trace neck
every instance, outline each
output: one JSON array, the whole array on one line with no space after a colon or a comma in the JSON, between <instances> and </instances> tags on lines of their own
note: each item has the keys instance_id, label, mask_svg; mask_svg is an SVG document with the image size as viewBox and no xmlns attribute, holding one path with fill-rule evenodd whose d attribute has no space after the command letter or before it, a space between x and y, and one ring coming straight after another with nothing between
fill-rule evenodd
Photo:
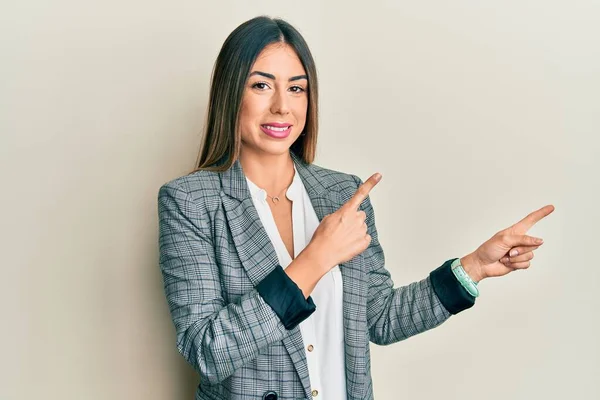
<instances>
[{"instance_id":1,"label":"neck","mask_svg":"<svg viewBox=\"0 0 600 400\"><path fill-rule=\"evenodd\" d=\"M285 188L290 186L294 176L294 165L289 151L281 154L256 153L248 149L242 148L239 159L241 165L245 176L259 187L267 191L269 195L276 196Z\"/></svg>"}]
</instances>

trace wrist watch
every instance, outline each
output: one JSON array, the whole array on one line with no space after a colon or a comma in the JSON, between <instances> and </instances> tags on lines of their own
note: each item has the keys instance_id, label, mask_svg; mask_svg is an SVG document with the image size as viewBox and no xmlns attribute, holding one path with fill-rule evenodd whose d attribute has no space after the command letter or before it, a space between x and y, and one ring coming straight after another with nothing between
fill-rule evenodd
<instances>
[{"instance_id":1,"label":"wrist watch","mask_svg":"<svg viewBox=\"0 0 600 400\"><path fill-rule=\"evenodd\" d=\"M460 258L457 258L452 262L451 267L452 271L457 279L466 290L474 297L479 297L479 291L477 287L477 283L472 280L472 279L466 272L461 264Z\"/></svg>"}]
</instances>

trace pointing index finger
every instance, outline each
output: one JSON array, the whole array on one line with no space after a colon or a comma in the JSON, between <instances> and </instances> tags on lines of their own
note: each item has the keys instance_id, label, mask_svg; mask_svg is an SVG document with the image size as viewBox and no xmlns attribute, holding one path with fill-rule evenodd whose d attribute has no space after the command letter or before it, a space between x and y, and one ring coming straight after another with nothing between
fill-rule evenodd
<instances>
[{"instance_id":1,"label":"pointing index finger","mask_svg":"<svg viewBox=\"0 0 600 400\"><path fill-rule=\"evenodd\" d=\"M381 173L375 173L366 181L360 185L356 192L353 196L346 204L346 206L354 210L358 210L360 205L369 194L373 187L380 181L381 177Z\"/></svg>"},{"instance_id":2,"label":"pointing index finger","mask_svg":"<svg viewBox=\"0 0 600 400\"><path fill-rule=\"evenodd\" d=\"M553 212L555 208L553 205L547 205L531 213L524 218L513 226L516 231L523 234L526 232L534 225L542 219Z\"/></svg>"}]
</instances>

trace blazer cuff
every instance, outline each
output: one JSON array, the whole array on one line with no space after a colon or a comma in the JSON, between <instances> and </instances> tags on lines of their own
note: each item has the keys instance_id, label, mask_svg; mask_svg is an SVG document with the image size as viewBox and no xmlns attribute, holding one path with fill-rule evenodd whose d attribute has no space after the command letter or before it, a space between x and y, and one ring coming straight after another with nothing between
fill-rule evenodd
<instances>
[{"instance_id":1,"label":"blazer cuff","mask_svg":"<svg viewBox=\"0 0 600 400\"><path fill-rule=\"evenodd\" d=\"M287 330L291 330L307 318L317 309L312 297L305 298L303 293L294 281L286 274L281 265L277 265L256 287L257 291L270 306L279 317Z\"/></svg>"},{"instance_id":2,"label":"blazer cuff","mask_svg":"<svg viewBox=\"0 0 600 400\"><path fill-rule=\"evenodd\" d=\"M463 287L454 274L451 269L451 264L456 259L450 259L441 266L431 272L430 277L433 289L443 305L451 314L456 314L473 306L475 302L475 298Z\"/></svg>"}]
</instances>

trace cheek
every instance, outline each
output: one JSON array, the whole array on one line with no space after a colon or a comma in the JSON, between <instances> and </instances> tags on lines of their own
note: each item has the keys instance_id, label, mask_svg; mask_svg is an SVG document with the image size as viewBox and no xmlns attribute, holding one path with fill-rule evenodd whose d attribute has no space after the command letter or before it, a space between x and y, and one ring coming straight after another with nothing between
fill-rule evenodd
<instances>
[{"instance_id":1,"label":"cheek","mask_svg":"<svg viewBox=\"0 0 600 400\"><path fill-rule=\"evenodd\" d=\"M294 111L295 116L297 121L301 123L303 125L306 119L308 106L308 99L306 99L306 98L299 101L295 104Z\"/></svg>"},{"instance_id":2,"label":"cheek","mask_svg":"<svg viewBox=\"0 0 600 400\"><path fill-rule=\"evenodd\" d=\"M240 112L240 121L239 121L241 126L244 126L251 122L253 115L252 102L250 101L245 97L242 102Z\"/></svg>"},{"instance_id":3,"label":"cheek","mask_svg":"<svg viewBox=\"0 0 600 400\"><path fill-rule=\"evenodd\" d=\"M251 103L244 98L241 105L240 109L239 120L239 127L242 140L250 140L250 136L252 135L252 127L254 119L253 114Z\"/></svg>"},{"instance_id":4,"label":"cheek","mask_svg":"<svg viewBox=\"0 0 600 400\"><path fill-rule=\"evenodd\" d=\"M240 118L244 119L240 122L247 122L251 123L252 121L260 118L264 114L266 109L268 112L268 101L260 96L253 95L252 93L249 93L243 97L242 101L241 110L241 114Z\"/></svg>"}]
</instances>

